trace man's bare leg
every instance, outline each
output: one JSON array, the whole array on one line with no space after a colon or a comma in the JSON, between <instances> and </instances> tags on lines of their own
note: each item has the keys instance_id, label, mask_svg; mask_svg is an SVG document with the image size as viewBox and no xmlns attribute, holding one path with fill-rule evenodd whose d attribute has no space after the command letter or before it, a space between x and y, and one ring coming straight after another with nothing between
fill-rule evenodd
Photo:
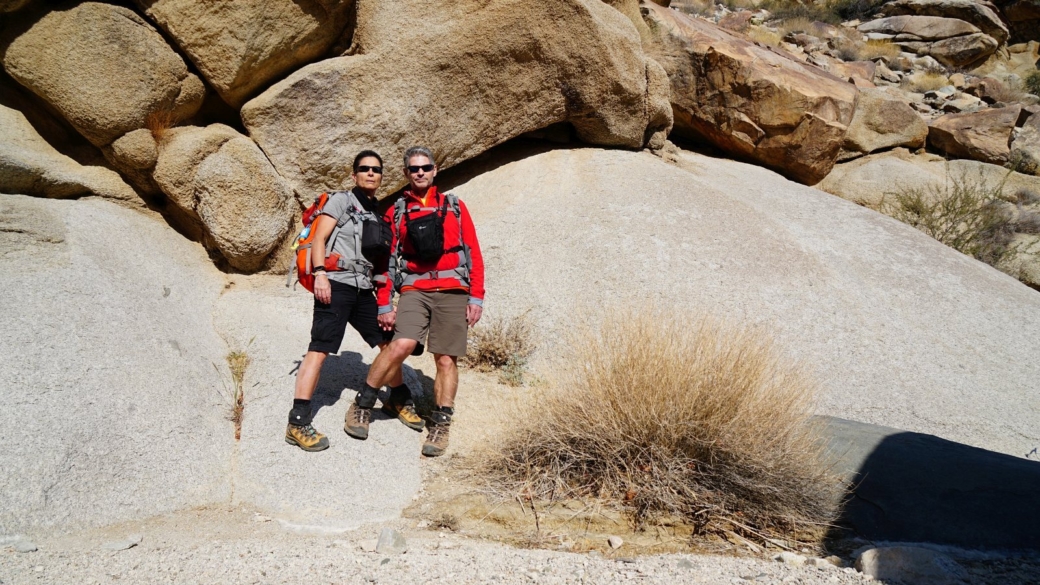
<instances>
[{"instance_id":1,"label":"man's bare leg","mask_svg":"<svg viewBox=\"0 0 1040 585\"><path fill-rule=\"evenodd\" d=\"M403 380L402 371L402 366L404 362L411 354L418 342L410 339L397 339L388 344L377 356L369 370L366 380L367 386L377 389L387 384L394 386L400 385Z\"/></svg>"},{"instance_id":2,"label":"man's bare leg","mask_svg":"<svg viewBox=\"0 0 1040 585\"><path fill-rule=\"evenodd\" d=\"M435 354L436 370L437 368L434 389L434 396L437 407L453 407L458 387L458 378L457 357L448 355L439 354Z\"/></svg>"}]
</instances>

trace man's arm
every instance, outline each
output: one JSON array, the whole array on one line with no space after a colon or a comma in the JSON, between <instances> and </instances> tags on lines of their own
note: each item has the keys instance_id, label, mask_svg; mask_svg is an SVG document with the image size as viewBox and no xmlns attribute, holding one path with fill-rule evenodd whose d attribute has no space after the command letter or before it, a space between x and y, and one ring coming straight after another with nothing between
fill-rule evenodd
<instances>
[{"instance_id":1,"label":"man's arm","mask_svg":"<svg viewBox=\"0 0 1040 585\"><path fill-rule=\"evenodd\" d=\"M470 326L476 325L482 315L482 307L485 294L484 283L484 266L481 252L475 228L467 208L464 203L459 200L463 243L468 247L470 264L469 268L470 282L469 302L467 306L467 321Z\"/></svg>"},{"instance_id":2,"label":"man's arm","mask_svg":"<svg viewBox=\"0 0 1040 585\"><path fill-rule=\"evenodd\" d=\"M397 226L394 222L394 212L395 206L391 205L384 214L384 219L391 227L391 245L387 265L379 274L381 282L374 283L376 288L376 297L378 309L377 319L381 328L388 331L393 329L396 318L396 312L392 304L392 298L394 291L393 275L390 269L394 265L398 239Z\"/></svg>"}]
</instances>

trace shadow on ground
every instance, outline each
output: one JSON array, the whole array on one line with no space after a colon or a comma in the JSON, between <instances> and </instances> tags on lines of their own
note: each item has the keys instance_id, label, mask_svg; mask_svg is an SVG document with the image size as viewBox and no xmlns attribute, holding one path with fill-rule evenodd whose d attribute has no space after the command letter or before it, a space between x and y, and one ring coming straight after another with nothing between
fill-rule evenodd
<instances>
[{"instance_id":1,"label":"shadow on ground","mask_svg":"<svg viewBox=\"0 0 1040 585\"><path fill-rule=\"evenodd\" d=\"M976 549L1040 549L1040 463L945 440L934 436L829 417L820 417L826 426L830 452L839 469L851 481L847 502L837 526L827 534L827 545L833 545L852 534L869 540L940 543Z\"/></svg>"},{"instance_id":2,"label":"shadow on ground","mask_svg":"<svg viewBox=\"0 0 1040 585\"><path fill-rule=\"evenodd\" d=\"M370 365L364 362L360 353L349 351L345 351L339 354L330 354L323 365L319 382L312 399L312 410L315 414L323 408L335 405L342 399L353 400L356 393L364 384ZM424 405L425 396L432 396L434 380L419 369L414 369L406 364L404 368L404 381L409 387L418 408ZM389 418L379 410L374 410L373 415L374 420ZM388 391L380 391L379 399L384 402L388 397ZM290 374L294 375L299 366L298 360L294 369Z\"/></svg>"}]
</instances>

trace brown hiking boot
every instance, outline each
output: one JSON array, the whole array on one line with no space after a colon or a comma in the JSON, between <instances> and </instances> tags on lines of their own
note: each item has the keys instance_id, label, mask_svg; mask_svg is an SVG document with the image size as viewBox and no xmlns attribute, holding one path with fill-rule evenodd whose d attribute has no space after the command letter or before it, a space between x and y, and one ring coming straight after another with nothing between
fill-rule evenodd
<instances>
[{"instance_id":1,"label":"brown hiking boot","mask_svg":"<svg viewBox=\"0 0 1040 585\"><path fill-rule=\"evenodd\" d=\"M287 426L285 438L286 442L292 445L295 445L306 451L312 452L321 451L329 447L329 442L326 436L316 431L311 424L301 425L290 424Z\"/></svg>"},{"instance_id":2,"label":"brown hiking boot","mask_svg":"<svg viewBox=\"0 0 1040 585\"><path fill-rule=\"evenodd\" d=\"M358 406L356 402L352 402L346 413L344 427L344 431L350 436L360 440L365 440L368 436L371 417L372 409Z\"/></svg>"},{"instance_id":3,"label":"brown hiking boot","mask_svg":"<svg viewBox=\"0 0 1040 585\"><path fill-rule=\"evenodd\" d=\"M422 455L430 457L434 457L442 455L448 447L449 435L451 420L450 408L448 412L438 410L431 413L430 422L428 426L428 436L422 448Z\"/></svg>"},{"instance_id":4,"label":"brown hiking boot","mask_svg":"<svg viewBox=\"0 0 1040 585\"><path fill-rule=\"evenodd\" d=\"M398 403L389 399L381 408L384 413L399 420L406 426L417 431L422 431L425 425L423 419L418 416L412 404L403 403Z\"/></svg>"}]
</instances>

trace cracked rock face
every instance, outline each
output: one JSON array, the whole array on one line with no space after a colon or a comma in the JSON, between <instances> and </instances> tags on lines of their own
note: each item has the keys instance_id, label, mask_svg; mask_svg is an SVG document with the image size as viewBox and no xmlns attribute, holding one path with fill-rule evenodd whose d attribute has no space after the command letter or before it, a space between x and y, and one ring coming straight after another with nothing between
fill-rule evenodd
<instances>
[{"instance_id":1,"label":"cracked rock face","mask_svg":"<svg viewBox=\"0 0 1040 585\"><path fill-rule=\"evenodd\" d=\"M206 234L205 243L216 248L236 269L250 271L259 269L269 255L284 238L292 220L293 202L292 191L253 141L226 126L216 124L205 128L183 127L170 130L161 147L154 173L155 180L169 199L189 217L203 227Z\"/></svg>"},{"instance_id":2,"label":"cracked rock face","mask_svg":"<svg viewBox=\"0 0 1040 585\"><path fill-rule=\"evenodd\" d=\"M1022 107L1016 105L1002 108L996 108L967 113L946 114L930 123L928 143L955 158L964 158L1001 165L1009 161L1011 136L1019 117Z\"/></svg>"},{"instance_id":3,"label":"cracked rock face","mask_svg":"<svg viewBox=\"0 0 1040 585\"><path fill-rule=\"evenodd\" d=\"M818 183L832 169L852 117L857 95L856 87L818 68L792 59L784 54L761 47L709 24L675 11L648 4L648 20L656 36L652 56L664 66L671 83L671 98L677 132L708 142L733 156L750 159L806 184Z\"/></svg>"},{"instance_id":4,"label":"cracked rock face","mask_svg":"<svg viewBox=\"0 0 1040 585\"><path fill-rule=\"evenodd\" d=\"M303 195L346 185L353 156L368 147L384 156L384 189L387 194L404 185L401 156L407 147L419 143L432 147L442 168L453 166L511 138L561 122L571 123L582 142L639 149L671 125L671 113L664 98L667 86L642 51L638 31L624 15L598 0L561 0L535 3L442 0L427 4L371 3L359 5L355 43L360 54L330 59L304 67L246 104L241 113L246 127L283 176Z\"/></svg>"},{"instance_id":5,"label":"cracked rock face","mask_svg":"<svg viewBox=\"0 0 1040 585\"><path fill-rule=\"evenodd\" d=\"M273 80L299 66L318 59L337 41L347 22L348 13L354 4L353 0L237 0L230 2L201 2L194 0L135 0L136 4L167 33L189 57L209 83L228 104L238 107Z\"/></svg>"},{"instance_id":6,"label":"cracked rock face","mask_svg":"<svg viewBox=\"0 0 1040 585\"><path fill-rule=\"evenodd\" d=\"M48 13L12 41L3 58L4 69L17 81L55 108L84 136L97 146L105 146L128 132L145 127L149 115L158 112L167 114L174 120L190 117L199 109L206 91L200 79L189 71L184 61L149 23L129 9L105 4L87 2L65 10Z\"/></svg>"}]
</instances>

